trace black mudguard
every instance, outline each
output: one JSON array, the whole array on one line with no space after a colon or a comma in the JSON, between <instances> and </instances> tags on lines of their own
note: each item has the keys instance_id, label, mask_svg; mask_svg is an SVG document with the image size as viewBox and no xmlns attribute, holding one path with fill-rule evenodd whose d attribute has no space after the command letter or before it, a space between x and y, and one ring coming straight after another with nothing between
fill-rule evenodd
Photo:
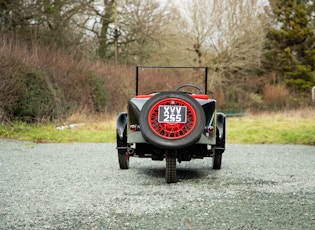
<instances>
[{"instance_id":1,"label":"black mudguard","mask_svg":"<svg viewBox=\"0 0 315 230\"><path fill-rule=\"evenodd\" d=\"M122 112L121 114L120 112L117 118L116 132L117 148L122 147L127 147L127 114L126 112Z\"/></svg>"},{"instance_id":2,"label":"black mudguard","mask_svg":"<svg viewBox=\"0 0 315 230\"><path fill-rule=\"evenodd\" d=\"M226 129L226 118L225 114L224 114L220 112L217 113L217 117L216 124L217 128L216 145L216 153L223 153L225 149L225 145Z\"/></svg>"}]
</instances>

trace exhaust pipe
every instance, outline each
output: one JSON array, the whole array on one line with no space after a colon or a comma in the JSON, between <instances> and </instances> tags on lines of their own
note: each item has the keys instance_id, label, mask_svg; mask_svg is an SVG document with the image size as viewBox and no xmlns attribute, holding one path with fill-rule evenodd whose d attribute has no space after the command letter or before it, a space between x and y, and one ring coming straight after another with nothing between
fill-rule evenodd
<instances>
[{"instance_id":1,"label":"exhaust pipe","mask_svg":"<svg viewBox=\"0 0 315 230\"><path fill-rule=\"evenodd\" d=\"M135 149L133 148L128 148L128 152L130 156L133 156L135 153Z\"/></svg>"}]
</instances>

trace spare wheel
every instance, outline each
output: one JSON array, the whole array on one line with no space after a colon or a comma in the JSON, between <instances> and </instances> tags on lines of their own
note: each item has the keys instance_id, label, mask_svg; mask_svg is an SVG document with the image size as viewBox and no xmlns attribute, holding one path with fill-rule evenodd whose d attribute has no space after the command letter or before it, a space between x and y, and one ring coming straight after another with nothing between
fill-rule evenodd
<instances>
[{"instance_id":1,"label":"spare wheel","mask_svg":"<svg viewBox=\"0 0 315 230\"><path fill-rule=\"evenodd\" d=\"M202 107L196 100L186 93L178 92L162 92L154 96L145 103L140 114L139 121L142 134L147 141L158 147L166 149L184 148L195 143L200 137L204 130L205 124L205 115Z\"/></svg>"}]
</instances>

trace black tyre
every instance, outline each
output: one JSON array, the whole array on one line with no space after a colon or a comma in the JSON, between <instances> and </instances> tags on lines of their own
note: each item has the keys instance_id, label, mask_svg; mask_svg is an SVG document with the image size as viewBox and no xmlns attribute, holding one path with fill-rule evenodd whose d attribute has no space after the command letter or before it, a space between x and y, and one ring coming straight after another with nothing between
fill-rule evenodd
<instances>
[{"instance_id":1,"label":"black tyre","mask_svg":"<svg viewBox=\"0 0 315 230\"><path fill-rule=\"evenodd\" d=\"M118 158L120 169L129 169L129 157L130 159L128 152L124 150L118 150Z\"/></svg>"},{"instance_id":2,"label":"black tyre","mask_svg":"<svg viewBox=\"0 0 315 230\"><path fill-rule=\"evenodd\" d=\"M176 169L176 155L171 153L167 153L166 156L166 164L165 179L167 183L175 183L177 182Z\"/></svg>"},{"instance_id":3,"label":"black tyre","mask_svg":"<svg viewBox=\"0 0 315 230\"><path fill-rule=\"evenodd\" d=\"M213 169L218 170L222 169L221 168L222 157L222 153L219 153L215 151L213 155L213 160L212 158L213 162Z\"/></svg>"},{"instance_id":4,"label":"black tyre","mask_svg":"<svg viewBox=\"0 0 315 230\"><path fill-rule=\"evenodd\" d=\"M156 95L147 101L143 107L139 119L142 134L147 141L160 148L169 149L184 148L198 141L204 130L205 124L205 114L200 104L193 98L186 93L176 92L163 92ZM187 112L185 122L179 122L175 121L169 122L163 122L159 121L159 106L181 107L185 107Z\"/></svg>"}]
</instances>

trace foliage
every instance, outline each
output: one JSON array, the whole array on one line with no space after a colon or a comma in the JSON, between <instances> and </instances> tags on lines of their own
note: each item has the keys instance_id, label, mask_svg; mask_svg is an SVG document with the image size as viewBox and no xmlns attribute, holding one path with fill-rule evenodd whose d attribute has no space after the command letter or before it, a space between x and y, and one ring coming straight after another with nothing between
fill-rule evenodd
<instances>
[{"instance_id":1,"label":"foliage","mask_svg":"<svg viewBox=\"0 0 315 230\"><path fill-rule=\"evenodd\" d=\"M69 114L82 110L89 113L95 113L104 112L107 104L106 95L106 85L105 78L89 65L86 59L79 59L67 54L51 49L44 48L43 46L35 45L31 48L24 43L8 39L4 37L1 38L0 53L0 120L19 120L31 122L48 121L54 119L62 119Z\"/></svg>"},{"instance_id":2,"label":"foliage","mask_svg":"<svg viewBox=\"0 0 315 230\"><path fill-rule=\"evenodd\" d=\"M64 109L64 100L63 95L59 93L59 88L50 81L45 73L35 68L16 62L11 66L6 65L6 61L4 56L0 62L1 72L0 80L2 86L0 92L0 103L2 110L0 114L0 119L6 119L10 120L14 119L28 121L28 122L32 121L49 120L61 116L65 113Z\"/></svg>"},{"instance_id":3,"label":"foliage","mask_svg":"<svg viewBox=\"0 0 315 230\"><path fill-rule=\"evenodd\" d=\"M281 0L273 7L273 11L275 18L275 23L273 28L271 28L268 34L266 43L268 52L267 50L265 57L265 68L270 71L276 71L278 75L278 81L282 81L286 82L288 86L295 89L305 91L309 91L314 84L315 86L315 37L314 16L315 10L314 5L308 4L313 1L285 0Z\"/></svg>"},{"instance_id":4,"label":"foliage","mask_svg":"<svg viewBox=\"0 0 315 230\"><path fill-rule=\"evenodd\" d=\"M61 48L68 52L75 53L80 55L88 53L107 60L111 60L114 58L116 46L119 47L120 60L124 63L130 63L141 62L142 64L151 59L160 59L159 54L162 50L165 58L165 49L170 50L172 45L167 44L177 37L174 37L179 34L171 27L176 24L177 12L168 4L162 6L161 2L156 0L107 0L101 1L87 0L80 0L76 1L68 0L57 0L59 1L46 0L12 1L0 0L0 31L4 33L16 35L32 43L40 43L50 47ZM175 52L167 51L166 57L170 56L174 57ZM115 6L117 6L117 27L115 24ZM168 58L168 61L176 59Z\"/></svg>"},{"instance_id":5,"label":"foliage","mask_svg":"<svg viewBox=\"0 0 315 230\"><path fill-rule=\"evenodd\" d=\"M244 110L248 109L273 110L310 104L309 88L314 84L315 49L314 45L315 9L314 1L294 1L272 0L279 5L272 4L273 14L268 11L269 7L260 1L252 0L175 1L169 2L154 0L106 0L102 1L86 0L44 0L16 1L0 0L0 120L10 120L17 118L28 120L49 120L55 118L63 118L74 113L107 113L114 114L126 109L126 101L134 94L134 64L145 65L209 66L209 92L218 102L218 109L227 109ZM115 52L115 42L118 42L120 65L112 62ZM274 16L275 20L266 40L266 29L270 16ZM147 84L149 88L161 83L157 78ZM118 5L117 28L115 24L114 5ZM262 66L262 58L264 43L267 47Z\"/></svg>"},{"instance_id":6,"label":"foliage","mask_svg":"<svg viewBox=\"0 0 315 230\"><path fill-rule=\"evenodd\" d=\"M60 0L56 1L46 0L37 0L23 1L19 0L15 1L0 0L0 30L2 33L14 35L31 43L41 43L47 46L61 48L70 52L78 51L78 46L82 41L82 30L78 27L75 26L79 16L84 12L84 8L88 3L84 1Z\"/></svg>"},{"instance_id":7,"label":"foliage","mask_svg":"<svg viewBox=\"0 0 315 230\"><path fill-rule=\"evenodd\" d=\"M14 83L8 88L0 93L1 97L0 103L3 107L3 112L5 115L6 119L11 120L13 119L30 122L37 121L46 121L54 119L62 119L68 112L72 112L79 108L80 104L85 101L84 107L89 106L89 110L97 113L100 112L104 112L106 104L106 100L105 81L98 75L92 72L84 74L82 79L76 82L83 84L84 88L83 95L81 95L82 91L75 89L71 90L72 87L67 87L67 84L60 79L52 79L50 72L43 72L34 68L35 67L21 65L19 72L15 74L4 69L2 73L6 72L0 80L4 83L8 82L12 78L14 79Z\"/></svg>"},{"instance_id":8,"label":"foliage","mask_svg":"<svg viewBox=\"0 0 315 230\"><path fill-rule=\"evenodd\" d=\"M17 97L15 102L10 109L12 114L9 114L11 118L12 118L24 121L33 121L45 119L49 120L57 117L64 113L62 104L64 104L64 100L58 92L58 87L51 85L44 73L35 70L27 67L22 67L22 70L18 76L14 76L16 77L15 93ZM61 103L58 107L57 100Z\"/></svg>"},{"instance_id":9,"label":"foliage","mask_svg":"<svg viewBox=\"0 0 315 230\"><path fill-rule=\"evenodd\" d=\"M93 105L95 113L96 112L104 112L104 111L106 104L106 92L104 89L105 83L104 79L95 73L91 72L88 76L88 78L86 81L89 86L92 90L91 91L92 95L91 97L93 101Z\"/></svg>"},{"instance_id":10,"label":"foliage","mask_svg":"<svg viewBox=\"0 0 315 230\"><path fill-rule=\"evenodd\" d=\"M175 45L178 50L181 37L180 33L175 26L179 16L178 11L170 4L161 4L161 2L156 0L118 0L119 8L118 16L119 32L119 37L118 41L119 49L119 58L122 63L137 64L151 64L171 62L176 63L176 52L171 51ZM176 39L173 44L172 39Z\"/></svg>"}]
</instances>

